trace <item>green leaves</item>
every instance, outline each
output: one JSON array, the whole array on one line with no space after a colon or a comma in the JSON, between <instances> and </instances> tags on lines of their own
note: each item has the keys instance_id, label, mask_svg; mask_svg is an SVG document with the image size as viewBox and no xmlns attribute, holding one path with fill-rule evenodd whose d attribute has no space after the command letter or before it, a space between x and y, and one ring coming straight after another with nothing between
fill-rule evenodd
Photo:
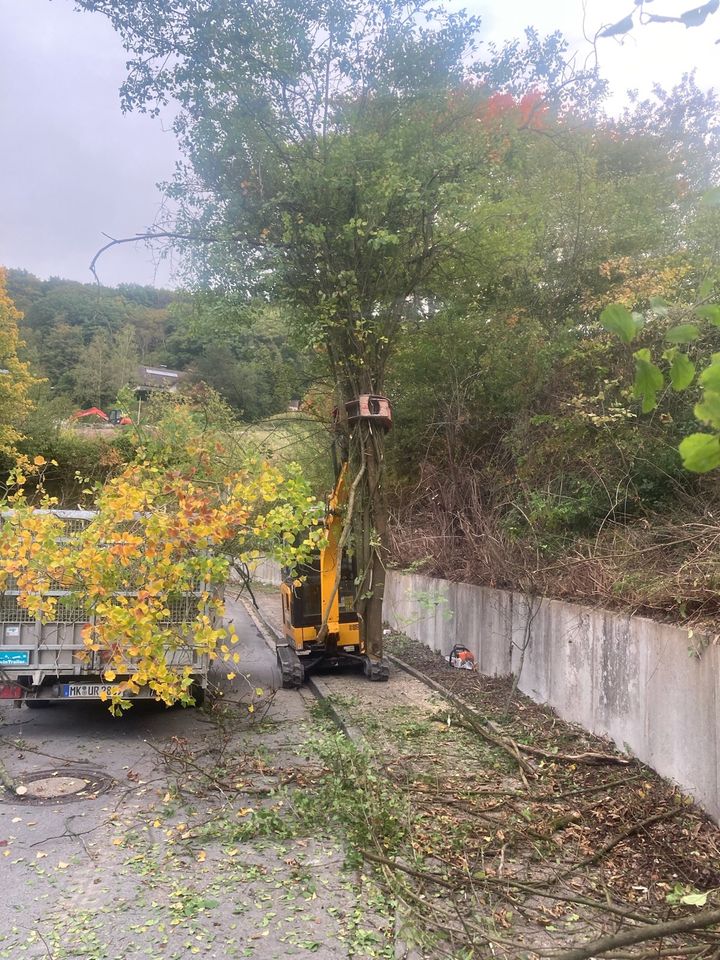
<instances>
[{"instance_id":1,"label":"green leaves","mask_svg":"<svg viewBox=\"0 0 720 960\"><path fill-rule=\"evenodd\" d=\"M707 904L708 896L708 891L702 892L689 893L681 897L680 902L683 904L693 906L702 907Z\"/></svg>"},{"instance_id":2,"label":"green leaves","mask_svg":"<svg viewBox=\"0 0 720 960\"><path fill-rule=\"evenodd\" d=\"M720 393L708 390L704 393L703 400L694 406L694 413L697 419L717 429L720 429Z\"/></svg>"},{"instance_id":3,"label":"green leaves","mask_svg":"<svg viewBox=\"0 0 720 960\"><path fill-rule=\"evenodd\" d=\"M666 902L672 904L682 904L691 906L704 907L707 903L709 891L702 892L693 887L684 885L680 883L676 883L671 892L666 895Z\"/></svg>"},{"instance_id":4,"label":"green leaves","mask_svg":"<svg viewBox=\"0 0 720 960\"><path fill-rule=\"evenodd\" d=\"M627 308L620 304L612 304L605 308L600 315L600 322L605 329L619 336L622 341L629 344L633 341L638 329L638 324L634 316Z\"/></svg>"},{"instance_id":5,"label":"green leaves","mask_svg":"<svg viewBox=\"0 0 720 960\"><path fill-rule=\"evenodd\" d=\"M633 388L633 395L642 401L642 413L648 413L657 407L657 394L664 386L664 377L662 372L652 361L650 351L645 348L633 353L636 362L635 377Z\"/></svg>"},{"instance_id":6,"label":"green leaves","mask_svg":"<svg viewBox=\"0 0 720 960\"><path fill-rule=\"evenodd\" d=\"M664 352L663 357L671 364L669 374L671 383L674 390L680 392L688 388L694 379L696 370L695 366L686 355L675 348L673 348Z\"/></svg>"},{"instance_id":7,"label":"green leaves","mask_svg":"<svg viewBox=\"0 0 720 960\"><path fill-rule=\"evenodd\" d=\"M701 372L700 379L700 383L707 389L720 392L720 354L714 354L710 365Z\"/></svg>"},{"instance_id":8,"label":"green leaves","mask_svg":"<svg viewBox=\"0 0 720 960\"><path fill-rule=\"evenodd\" d=\"M665 340L671 343L688 343L697 339L700 334L699 328L694 324L689 323L676 326L668 330L665 336Z\"/></svg>"},{"instance_id":9,"label":"green leaves","mask_svg":"<svg viewBox=\"0 0 720 960\"><path fill-rule=\"evenodd\" d=\"M661 297L650 297L650 307L653 313L658 316L666 316L671 305L668 301Z\"/></svg>"},{"instance_id":10,"label":"green leaves","mask_svg":"<svg viewBox=\"0 0 720 960\"><path fill-rule=\"evenodd\" d=\"M679 449L685 468L696 473L705 473L720 466L720 436L701 433L695 433L684 439L679 445Z\"/></svg>"},{"instance_id":11,"label":"green leaves","mask_svg":"<svg viewBox=\"0 0 720 960\"><path fill-rule=\"evenodd\" d=\"M704 305L696 308L695 313L700 317L707 320L716 326L720 326L720 305Z\"/></svg>"}]
</instances>

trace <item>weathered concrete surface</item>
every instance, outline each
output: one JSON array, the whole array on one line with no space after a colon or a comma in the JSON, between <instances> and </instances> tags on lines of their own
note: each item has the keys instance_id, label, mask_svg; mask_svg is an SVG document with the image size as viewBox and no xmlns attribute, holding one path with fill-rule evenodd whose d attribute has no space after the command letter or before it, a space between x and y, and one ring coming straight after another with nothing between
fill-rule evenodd
<instances>
[{"instance_id":1,"label":"weathered concrete surface","mask_svg":"<svg viewBox=\"0 0 720 960\"><path fill-rule=\"evenodd\" d=\"M281 579L281 572L279 564L272 560L264 559L260 559L251 566L251 571L253 579L261 583L270 584L279 584Z\"/></svg>"},{"instance_id":2,"label":"weathered concrete surface","mask_svg":"<svg viewBox=\"0 0 720 960\"><path fill-rule=\"evenodd\" d=\"M697 656L689 652L688 631L644 619L551 600L536 601L530 610L523 594L390 571L386 585L385 618L394 627L446 655L455 643L462 643L472 650L482 673L500 675L518 671L524 639L529 638L518 686L535 701L549 704L564 719L578 723L595 734L608 737L690 793L716 820L720 819L720 650L712 643Z\"/></svg>"}]
</instances>

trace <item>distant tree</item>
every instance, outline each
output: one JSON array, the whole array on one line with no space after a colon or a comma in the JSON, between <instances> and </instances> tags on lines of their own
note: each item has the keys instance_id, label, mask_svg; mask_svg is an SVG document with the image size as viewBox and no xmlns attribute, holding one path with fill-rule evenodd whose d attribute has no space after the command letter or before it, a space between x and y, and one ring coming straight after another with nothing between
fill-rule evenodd
<instances>
[{"instance_id":1,"label":"distant tree","mask_svg":"<svg viewBox=\"0 0 720 960\"><path fill-rule=\"evenodd\" d=\"M170 305L175 295L172 291L155 287L129 283L123 283L118 285L117 290L124 300L144 306L157 309L161 309Z\"/></svg>"},{"instance_id":2,"label":"distant tree","mask_svg":"<svg viewBox=\"0 0 720 960\"><path fill-rule=\"evenodd\" d=\"M34 303L45 295L46 283L28 271L21 269L7 269L6 276L7 292L17 309L25 316Z\"/></svg>"},{"instance_id":3,"label":"distant tree","mask_svg":"<svg viewBox=\"0 0 720 960\"><path fill-rule=\"evenodd\" d=\"M115 403L121 390L132 382L136 375L138 360L135 331L129 324L112 337L98 332L88 345L82 348L71 374L73 381L72 393L77 402L83 405L98 405L102 407Z\"/></svg>"},{"instance_id":4,"label":"distant tree","mask_svg":"<svg viewBox=\"0 0 720 960\"><path fill-rule=\"evenodd\" d=\"M19 336L18 325L21 315L7 294L6 285L6 272L0 267L0 453L12 453L17 442L21 437L19 426L32 407L29 391L32 385L37 382L30 372L28 364L19 359L18 352L23 346Z\"/></svg>"},{"instance_id":5,"label":"distant tree","mask_svg":"<svg viewBox=\"0 0 720 960\"><path fill-rule=\"evenodd\" d=\"M291 397L304 394L313 377L313 360L307 351L302 351L293 336L288 313L278 305L215 293L200 292L175 305L173 310L175 327L160 354L164 362L188 371L191 378L205 382L221 393L246 420L258 420L285 410Z\"/></svg>"},{"instance_id":6,"label":"distant tree","mask_svg":"<svg viewBox=\"0 0 720 960\"><path fill-rule=\"evenodd\" d=\"M75 396L76 368L81 382L87 383L87 378L82 372L91 343L96 342L89 354L99 356L98 343L105 342L113 355L105 365L108 371L103 392L106 397L115 397L118 387L132 378L128 368L162 350L173 330L170 307L176 295L171 291L129 284L113 289L54 278L44 282L24 270L9 270L7 287L25 306L25 315L21 323L21 333L27 344L26 354L43 374L57 393L70 397Z\"/></svg>"},{"instance_id":7,"label":"distant tree","mask_svg":"<svg viewBox=\"0 0 720 960\"><path fill-rule=\"evenodd\" d=\"M106 337L99 332L82 351L72 372L74 383L73 395L81 406L104 406L108 400L113 398L113 391L110 385L110 373L111 369L110 348Z\"/></svg>"},{"instance_id":8,"label":"distant tree","mask_svg":"<svg viewBox=\"0 0 720 960\"><path fill-rule=\"evenodd\" d=\"M28 330L26 335L37 361L39 368L53 386L61 393L69 394L73 387L73 371L85 346L82 329L72 326L61 318L45 330Z\"/></svg>"},{"instance_id":9,"label":"distant tree","mask_svg":"<svg viewBox=\"0 0 720 960\"><path fill-rule=\"evenodd\" d=\"M137 367L139 362L135 330L132 325L126 325L113 339L108 351L108 362L107 393L112 401L116 399L120 391L134 380L137 374Z\"/></svg>"},{"instance_id":10,"label":"distant tree","mask_svg":"<svg viewBox=\"0 0 720 960\"><path fill-rule=\"evenodd\" d=\"M665 90L659 85L654 86L651 95L640 99L636 92L631 93L631 102L617 123L617 131L623 139L634 138L651 139L677 167L679 192L678 199L689 199L717 183L720 178L720 98L714 89L704 90L699 87L693 74L686 74L671 90Z\"/></svg>"}]
</instances>

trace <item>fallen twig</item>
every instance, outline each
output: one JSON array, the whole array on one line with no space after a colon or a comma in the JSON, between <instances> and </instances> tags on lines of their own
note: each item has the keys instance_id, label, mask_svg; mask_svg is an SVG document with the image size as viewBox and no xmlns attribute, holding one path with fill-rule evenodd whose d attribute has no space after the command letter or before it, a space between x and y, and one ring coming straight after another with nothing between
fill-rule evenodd
<instances>
[{"instance_id":1,"label":"fallen twig","mask_svg":"<svg viewBox=\"0 0 720 960\"><path fill-rule=\"evenodd\" d=\"M439 875L416 870L403 864L398 861L391 860L381 855L365 849L361 849L360 852L364 858L372 862L383 865L392 869L398 870L424 882L430 882L451 890L458 890L458 885L451 882Z\"/></svg>"},{"instance_id":2,"label":"fallen twig","mask_svg":"<svg viewBox=\"0 0 720 960\"><path fill-rule=\"evenodd\" d=\"M537 799L532 802L553 802L582 795L611 789L634 781L643 778L647 774L640 772L631 776L607 781L587 787L578 788L555 795L551 797L545 797Z\"/></svg>"},{"instance_id":3,"label":"fallen twig","mask_svg":"<svg viewBox=\"0 0 720 960\"><path fill-rule=\"evenodd\" d=\"M47 955L50 960L54 960L54 955L51 950L44 936L40 930L36 927L36 931L42 942L45 947Z\"/></svg>"},{"instance_id":4,"label":"fallen twig","mask_svg":"<svg viewBox=\"0 0 720 960\"><path fill-rule=\"evenodd\" d=\"M551 954L539 949L532 951L542 956L546 956L554 960L589 960L599 954L603 954L619 948L712 926L720 922L720 908L701 912L669 921L638 927L598 939L569 950Z\"/></svg>"},{"instance_id":5,"label":"fallen twig","mask_svg":"<svg viewBox=\"0 0 720 960\"><path fill-rule=\"evenodd\" d=\"M610 913L628 920L634 920L641 923L648 923L653 919L646 914L637 913L625 909L619 905L578 895L570 895L562 893L557 893L545 888L506 877L498 878L484 875L478 878L478 882L492 885L498 887L511 887L518 890L543 899L550 899L590 907L602 912Z\"/></svg>"},{"instance_id":6,"label":"fallen twig","mask_svg":"<svg viewBox=\"0 0 720 960\"><path fill-rule=\"evenodd\" d=\"M654 960L667 957L674 958L678 958L678 946L670 948L641 953L617 953L609 954L607 960ZM690 957L695 957L710 956L711 946L704 944L696 947L683 947L683 959Z\"/></svg>"},{"instance_id":7,"label":"fallen twig","mask_svg":"<svg viewBox=\"0 0 720 960\"><path fill-rule=\"evenodd\" d=\"M617 755L599 753L590 751L575 755L550 752L528 744L517 741L517 746L519 750L534 756L553 761L577 763L593 765L614 764L626 766L632 763L631 759ZM487 720L487 725L500 736L504 735L502 730L494 722Z\"/></svg>"},{"instance_id":8,"label":"fallen twig","mask_svg":"<svg viewBox=\"0 0 720 960\"><path fill-rule=\"evenodd\" d=\"M576 755L553 753L525 744L518 742L517 746L522 752L556 762L566 762L593 765L612 764L626 766L632 763L631 759L617 755L588 752Z\"/></svg>"}]
</instances>

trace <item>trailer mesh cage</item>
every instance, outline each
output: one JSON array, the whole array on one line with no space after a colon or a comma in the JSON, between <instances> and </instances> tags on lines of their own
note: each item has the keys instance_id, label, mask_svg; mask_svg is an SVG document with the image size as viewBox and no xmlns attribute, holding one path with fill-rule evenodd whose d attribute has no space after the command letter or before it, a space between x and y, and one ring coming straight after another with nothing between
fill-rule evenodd
<instances>
[{"instance_id":1,"label":"trailer mesh cage","mask_svg":"<svg viewBox=\"0 0 720 960\"><path fill-rule=\"evenodd\" d=\"M18 602L17 596L7 595L0 595L0 623L11 623L15 624L24 623L34 623L36 619L35 615L21 606Z\"/></svg>"},{"instance_id":2,"label":"trailer mesh cage","mask_svg":"<svg viewBox=\"0 0 720 960\"><path fill-rule=\"evenodd\" d=\"M47 578L37 589L43 600L55 600L53 614L42 617L26 609L20 602L20 592L16 578L7 575L0 590L0 670L6 674L32 677L33 696L51 696L46 691L65 689L58 680L69 683L101 676L103 667L102 651L89 657L78 657L79 652L85 652L84 629L98 621L93 604L79 586L68 579L63 582ZM194 582L186 589L177 590L165 599L165 607L157 622L158 628L167 634L166 657L168 665L174 669L190 667L196 682L205 688L209 666L209 654L193 645L193 624L206 614L214 625L217 617L210 598L220 596L208 583ZM62 521L63 531L58 530L58 541L68 540L86 529L96 515L92 511L68 510L40 510L36 513L55 516ZM125 588L114 595L132 608L144 584L134 581L137 572L127 567ZM15 511L0 512L0 526L11 522Z\"/></svg>"},{"instance_id":3,"label":"trailer mesh cage","mask_svg":"<svg viewBox=\"0 0 720 960\"><path fill-rule=\"evenodd\" d=\"M199 597L193 594L185 594L171 598L168 602L167 608L171 612L169 616L164 622L175 624L191 623L196 620L198 616L202 611L204 606Z\"/></svg>"},{"instance_id":4,"label":"trailer mesh cage","mask_svg":"<svg viewBox=\"0 0 720 960\"><path fill-rule=\"evenodd\" d=\"M66 534L69 535L81 532L87 527L96 515L94 511L77 510L47 509L39 509L34 512L35 515L44 516L52 516L62 521ZM7 522L12 519L15 513L12 509L0 513L0 524Z\"/></svg>"},{"instance_id":5,"label":"trailer mesh cage","mask_svg":"<svg viewBox=\"0 0 720 960\"><path fill-rule=\"evenodd\" d=\"M90 610L84 602L71 598L58 598L55 614L53 620L59 623L76 623L80 622L87 623L91 621L92 615Z\"/></svg>"}]
</instances>

